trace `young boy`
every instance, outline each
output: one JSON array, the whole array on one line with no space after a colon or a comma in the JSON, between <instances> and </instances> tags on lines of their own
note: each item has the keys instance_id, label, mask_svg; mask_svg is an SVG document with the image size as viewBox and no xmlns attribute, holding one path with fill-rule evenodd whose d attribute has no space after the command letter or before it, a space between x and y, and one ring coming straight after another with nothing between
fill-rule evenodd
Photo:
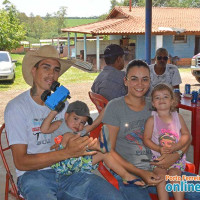
<instances>
[{"instance_id":1,"label":"young boy","mask_svg":"<svg viewBox=\"0 0 200 200\"><path fill-rule=\"evenodd\" d=\"M43 122L41 128L41 132L48 134L53 133L53 137L57 137L59 135L63 135L63 137L60 148L62 148L66 146L72 135L77 134L77 132L81 132L81 135L84 136L88 132L97 126L101 121L101 117L98 118L97 123L92 125L93 121L90 115L88 107L84 102L78 101L69 104L68 108L65 115L65 118L62 122L61 120L52 122L52 121L58 113L55 111L51 111L47 117ZM98 167L98 162L103 161L111 169L115 172L122 177L124 184L134 184L143 186L144 182L139 179L136 179L136 177L125 170L112 156L109 152L105 153L105 149L100 148L99 142L97 142L89 149L98 150L96 154L92 156L84 156L76 158L71 158L60 162L52 166L56 171L57 173L62 174L70 175L76 172L82 171L86 171L90 172ZM87 123L93 126L85 126L86 122Z\"/></svg>"}]
</instances>

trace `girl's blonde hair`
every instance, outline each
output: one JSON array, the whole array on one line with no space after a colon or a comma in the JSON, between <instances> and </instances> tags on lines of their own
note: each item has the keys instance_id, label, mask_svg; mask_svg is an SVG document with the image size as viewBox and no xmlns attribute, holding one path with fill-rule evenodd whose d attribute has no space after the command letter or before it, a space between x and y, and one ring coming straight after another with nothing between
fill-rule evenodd
<instances>
[{"instance_id":1,"label":"girl's blonde hair","mask_svg":"<svg viewBox=\"0 0 200 200\"><path fill-rule=\"evenodd\" d=\"M170 108L170 111L173 112L177 110L176 108L178 104L178 102L176 100L175 95L171 86L167 84L163 83L156 85L153 89L151 93L151 97L153 102L153 97L156 91L161 91L165 90L169 91L170 94L173 101L173 102ZM156 110L156 108L153 109Z\"/></svg>"}]
</instances>

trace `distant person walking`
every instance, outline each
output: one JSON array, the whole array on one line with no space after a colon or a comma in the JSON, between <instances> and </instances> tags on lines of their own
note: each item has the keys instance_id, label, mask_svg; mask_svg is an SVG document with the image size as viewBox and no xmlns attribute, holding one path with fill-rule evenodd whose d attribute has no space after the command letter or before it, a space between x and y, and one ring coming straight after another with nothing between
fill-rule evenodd
<instances>
[{"instance_id":1,"label":"distant person walking","mask_svg":"<svg viewBox=\"0 0 200 200\"><path fill-rule=\"evenodd\" d=\"M59 51L59 56L62 57L63 57L63 54L64 48L62 44L60 44Z\"/></svg>"}]
</instances>

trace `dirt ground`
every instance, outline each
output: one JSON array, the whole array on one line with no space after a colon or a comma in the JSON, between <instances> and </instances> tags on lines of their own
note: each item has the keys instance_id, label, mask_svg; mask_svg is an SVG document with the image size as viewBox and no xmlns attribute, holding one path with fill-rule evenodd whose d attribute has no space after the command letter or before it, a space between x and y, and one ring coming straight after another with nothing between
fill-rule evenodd
<instances>
[{"instance_id":1,"label":"dirt ground","mask_svg":"<svg viewBox=\"0 0 200 200\"><path fill-rule=\"evenodd\" d=\"M85 102L89 107L91 111L96 109L95 108L95 107L89 98L88 93L90 90L92 83L93 82L87 82L89 83L84 83L78 84L80 83L64 85L69 89L72 98L68 101L71 102L77 100L81 100ZM4 121L4 117L3 115L5 108L5 107L9 101L24 91L19 90L21 91L9 90L11 91L1 91L0 94L0 114L1 112L0 119L0 123L1 125ZM191 85L191 90L198 90L200 89L200 85L192 75L191 72L181 72L182 83L180 86L180 91L183 92L184 92L184 87L186 83L192 84Z\"/></svg>"}]
</instances>

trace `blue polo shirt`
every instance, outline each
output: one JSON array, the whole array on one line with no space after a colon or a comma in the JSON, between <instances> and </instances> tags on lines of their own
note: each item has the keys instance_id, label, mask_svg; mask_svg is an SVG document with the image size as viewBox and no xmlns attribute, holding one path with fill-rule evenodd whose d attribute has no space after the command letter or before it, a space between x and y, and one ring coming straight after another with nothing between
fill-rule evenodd
<instances>
[{"instance_id":1,"label":"blue polo shirt","mask_svg":"<svg viewBox=\"0 0 200 200\"><path fill-rule=\"evenodd\" d=\"M125 96L127 93L127 89L124 83L125 72L123 71L118 70L111 66L105 66L103 70L98 76L95 80L91 88L91 90L95 93L99 94L103 96L109 101L113 99L118 97Z\"/></svg>"}]
</instances>

